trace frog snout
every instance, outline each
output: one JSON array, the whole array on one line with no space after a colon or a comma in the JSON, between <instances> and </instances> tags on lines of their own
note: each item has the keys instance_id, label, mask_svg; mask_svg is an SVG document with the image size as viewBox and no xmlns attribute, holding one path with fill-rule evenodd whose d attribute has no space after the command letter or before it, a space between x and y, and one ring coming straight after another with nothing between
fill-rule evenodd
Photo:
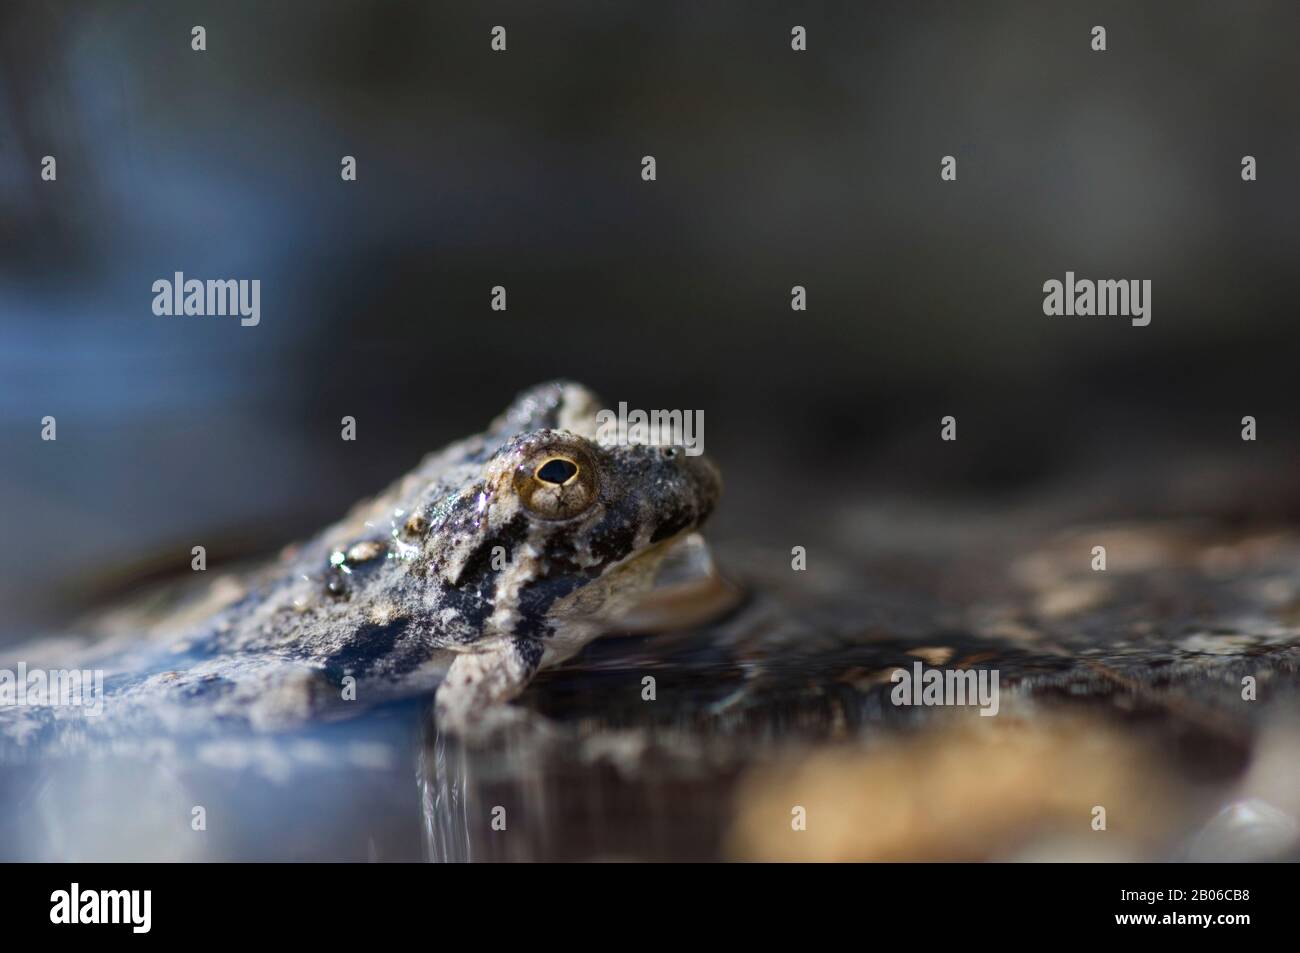
<instances>
[{"instance_id":1,"label":"frog snout","mask_svg":"<svg viewBox=\"0 0 1300 953\"><path fill-rule=\"evenodd\" d=\"M714 464L702 455L685 456L682 464L692 483L698 515L698 521L703 521L712 511L717 504L722 492L722 482L720 473Z\"/></svg>"}]
</instances>

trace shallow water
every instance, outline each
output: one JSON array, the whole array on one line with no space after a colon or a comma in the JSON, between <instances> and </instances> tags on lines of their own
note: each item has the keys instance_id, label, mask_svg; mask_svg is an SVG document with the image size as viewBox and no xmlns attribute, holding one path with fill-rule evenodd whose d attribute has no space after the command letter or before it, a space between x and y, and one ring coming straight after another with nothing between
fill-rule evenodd
<instances>
[{"instance_id":1,"label":"shallow water","mask_svg":"<svg viewBox=\"0 0 1300 953\"><path fill-rule=\"evenodd\" d=\"M624 859L1261 859L1299 856L1300 534L1284 526L1252 527L1214 520L1081 523L1045 529L1039 518L1010 512L991 529L986 511L916 523L905 511L885 506L848 512L841 536L813 549L808 572L791 571L788 552L773 545L721 546L718 559L747 595L723 616L685 630L605 636L563 666L541 674L496 732L469 742L438 732L427 698L387 705L349 719L264 735L233 729L196 737L119 740L81 754L0 768L0 850L6 859L365 860L481 861ZM998 672L999 713L893 704L891 674L921 662L926 669ZM1087 555L1093 538L1108 539L1112 564L1104 574L1091 572ZM1242 701L1241 679L1257 679L1258 700ZM1097 806L1109 812L1105 832L1090 826ZM791 827L798 809L806 812L806 831Z\"/></svg>"}]
</instances>

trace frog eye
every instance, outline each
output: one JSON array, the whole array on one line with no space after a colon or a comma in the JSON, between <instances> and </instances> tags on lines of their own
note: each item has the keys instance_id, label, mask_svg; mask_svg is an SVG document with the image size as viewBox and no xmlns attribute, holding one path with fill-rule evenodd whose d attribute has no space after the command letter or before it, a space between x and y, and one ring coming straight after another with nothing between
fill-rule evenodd
<instances>
[{"instance_id":1,"label":"frog eye","mask_svg":"<svg viewBox=\"0 0 1300 953\"><path fill-rule=\"evenodd\" d=\"M514 482L516 491L525 508L542 519L555 520L570 519L586 511L597 498L598 483L594 461L576 448L559 451L549 451L538 455L521 465L516 472Z\"/></svg>"},{"instance_id":2,"label":"frog eye","mask_svg":"<svg viewBox=\"0 0 1300 953\"><path fill-rule=\"evenodd\" d=\"M533 476L541 482L559 486L563 486L577 477L580 471L579 465L571 459L556 456L548 459L537 468Z\"/></svg>"}]
</instances>

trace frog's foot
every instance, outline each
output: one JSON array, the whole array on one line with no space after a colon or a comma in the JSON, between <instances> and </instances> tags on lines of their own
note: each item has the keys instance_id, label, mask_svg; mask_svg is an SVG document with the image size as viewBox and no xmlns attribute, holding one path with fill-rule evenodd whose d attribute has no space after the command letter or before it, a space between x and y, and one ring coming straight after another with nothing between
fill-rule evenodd
<instances>
[{"instance_id":1,"label":"frog's foot","mask_svg":"<svg viewBox=\"0 0 1300 953\"><path fill-rule=\"evenodd\" d=\"M436 693L435 712L439 729L455 734L466 734L502 720L504 704L521 693L538 669L543 655L543 647L538 641L522 638L510 638L456 656Z\"/></svg>"}]
</instances>

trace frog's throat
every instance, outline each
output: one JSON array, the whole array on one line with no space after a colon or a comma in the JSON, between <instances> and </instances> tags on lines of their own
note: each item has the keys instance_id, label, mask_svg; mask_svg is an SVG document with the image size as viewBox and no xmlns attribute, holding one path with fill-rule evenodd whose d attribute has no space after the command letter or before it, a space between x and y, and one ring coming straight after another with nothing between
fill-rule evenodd
<instances>
[{"instance_id":1,"label":"frog's throat","mask_svg":"<svg viewBox=\"0 0 1300 953\"><path fill-rule=\"evenodd\" d=\"M703 536L695 531L686 531L667 541L668 547L661 561L654 583L621 618L615 631L628 634L642 634L684 629L706 624L721 617L736 607L744 598L744 591L721 573Z\"/></svg>"},{"instance_id":2,"label":"frog's throat","mask_svg":"<svg viewBox=\"0 0 1300 953\"><path fill-rule=\"evenodd\" d=\"M594 633L625 633L661 631L702 624L735 606L741 591L718 574L704 538L693 530L685 530L615 564L588 586L555 603L549 619L556 628L589 628Z\"/></svg>"}]
</instances>

